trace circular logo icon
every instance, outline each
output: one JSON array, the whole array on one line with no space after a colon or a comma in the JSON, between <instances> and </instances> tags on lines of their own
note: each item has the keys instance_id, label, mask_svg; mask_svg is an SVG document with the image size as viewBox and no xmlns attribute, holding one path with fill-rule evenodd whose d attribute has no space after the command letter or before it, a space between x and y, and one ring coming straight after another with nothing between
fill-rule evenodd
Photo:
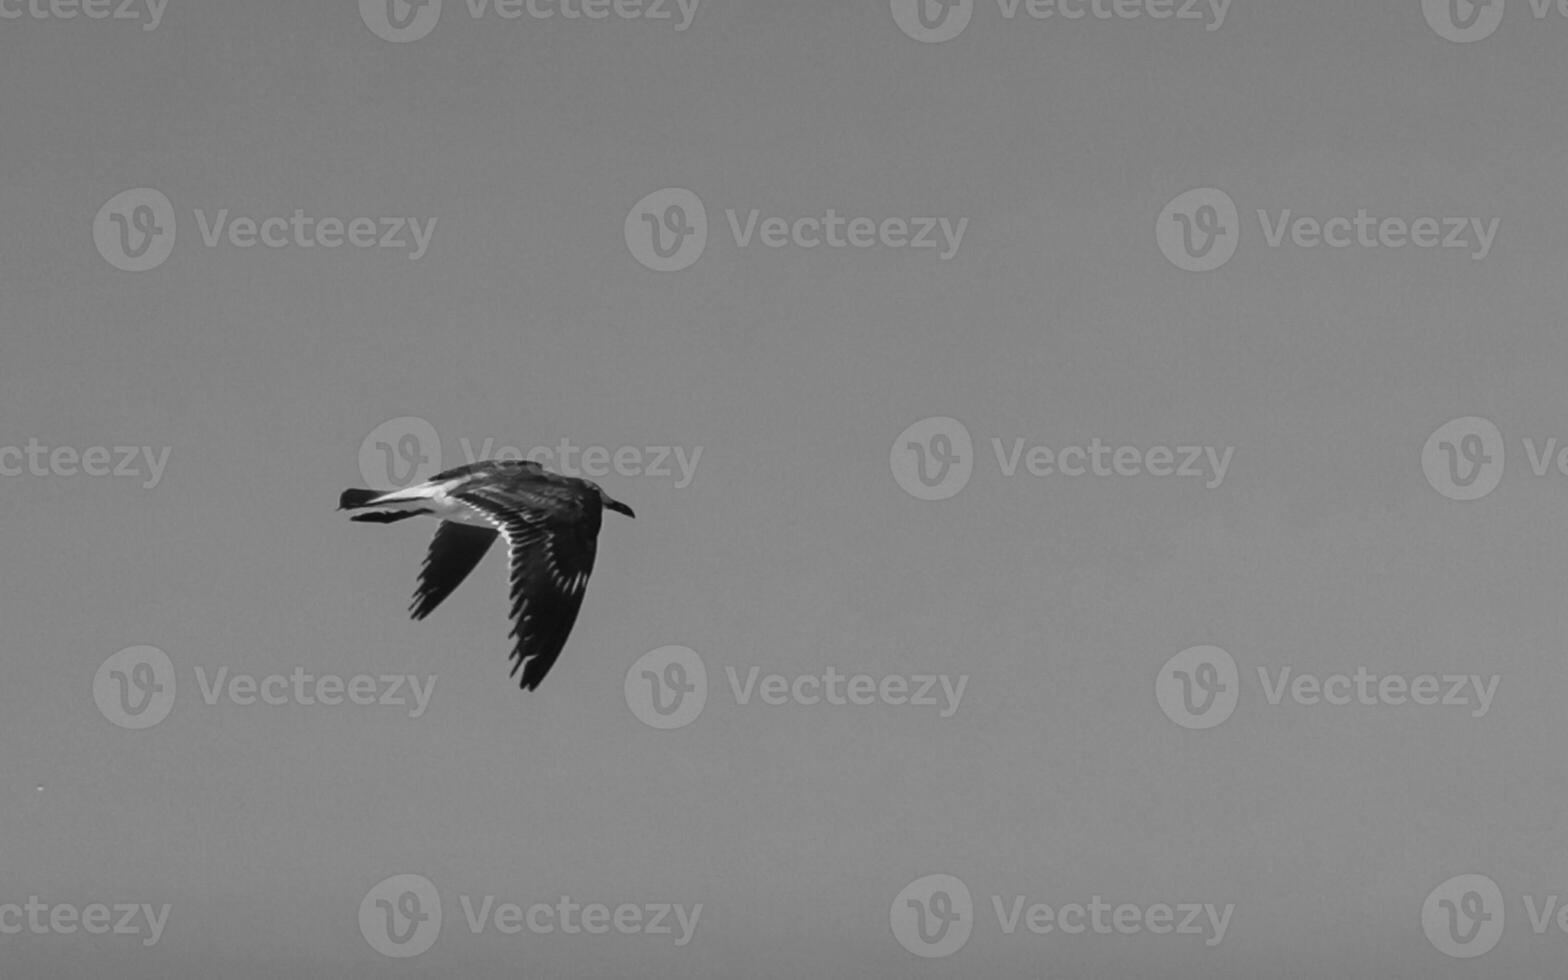
<instances>
[{"instance_id":1,"label":"circular logo icon","mask_svg":"<svg viewBox=\"0 0 1568 980\"><path fill-rule=\"evenodd\" d=\"M665 188L645 196L628 213L625 223L625 238L629 249L638 262L653 271L670 272L682 270L694 264L704 251L708 234L708 223L704 205L695 193L681 188Z\"/></svg>"},{"instance_id":2,"label":"circular logo icon","mask_svg":"<svg viewBox=\"0 0 1568 980\"><path fill-rule=\"evenodd\" d=\"M1436 887L1426 896L1421 915L1423 931L1433 946L1450 957L1465 959L1479 956L1491 950L1501 938L1504 926L1505 911L1501 890L1491 878L1479 874L1465 874L1452 877Z\"/></svg>"},{"instance_id":3,"label":"circular logo icon","mask_svg":"<svg viewBox=\"0 0 1568 980\"><path fill-rule=\"evenodd\" d=\"M387 878L372 887L363 898L359 910L359 922L362 935L370 946L383 955L394 958L407 958L421 955L434 944L440 932L442 915L439 893L429 879L417 874L399 874Z\"/></svg>"},{"instance_id":4,"label":"circular logo icon","mask_svg":"<svg viewBox=\"0 0 1568 980\"><path fill-rule=\"evenodd\" d=\"M411 42L424 37L432 31L440 17L442 0L359 0L359 7L362 20L373 33L384 40L396 43Z\"/></svg>"},{"instance_id":5,"label":"circular logo icon","mask_svg":"<svg viewBox=\"0 0 1568 980\"><path fill-rule=\"evenodd\" d=\"M897 894L890 910L891 929L898 942L909 952L925 958L940 958L954 954L968 942L973 926L973 906L971 894L966 885L955 876L944 874L930 874L913 881Z\"/></svg>"},{"instance_id":6,"label":"circular logo icon","mask_svg":"<svg viewBox=\"0 0 1568 980\"><path fill-rule=\"evenodd\" d=\"M1423 13L1428 24L1438 35L1452 42L1465 43L1481 40L1495 32L1503 19L1505 0L1422 0Z\"/></svg>"},{"instance_id":7,"label":"circular logo icon","mask_svg":"<svg viewBox=\"0 0 1568 980\"><path fill-rule=\"evenodd\" d=\"M441 470L441 445L435 429L427 420L416 417L398 417L379 424L362 442L359 451L359 469L369 488L382 491L396 490L427 480Z\"/></svg>"},{"instance_id":8,"label":"circular logo icon","mask_svg":"<svg viewBox=\"0 0 1568 980\"><path fill-rule=\"evenodd\" d=\"M94 676L93 695L100 712L111 722L123 728L134 730L149 728L161 722L172 709L176 691L175 670L169 657L157 647L143 645L125 648L110 656L99 668Z\"/></svg>"},{"instance_id":9,"label":"circular logo icon","mask_svg":"<svg viewBox=\"0 0 1568 980\"><path fill-rule=\"evenodd\" d=\"M1497 426L1486 418L1464 417L1452 420L1441 426L1429 436L1422 450L1422 468L1430 485L1445 497L1458 501L1473 501L1486 496L1498 486L1504 474L1505 451L1503 437Z\"/></svg>"},{"instance_id":10,"label":"circular logo icon","mask_svg":"<svg viewBox=\"0 0 1568 980\"><path fill-rule=\"evenodd\" d=\"M1160 249L1171 263L1186 271L1195 272L1212 271L1228 263L1239 245L1240 219L1235 203L1226 192L1212 188L1199 188L1184 192L1168 203L1157 219L1156 238Z\"/></svg>"},{"instance_id":11,"label":"circular logo icon","mask_svg":"<svg viewBox=\"0 0 1568 980\"><path fill-rule=\"evenodd\" d=\"M957 37L968 25L973 13L973 0L890 0L892 16L899 27L909 37L925 43L938 43Z\"/></svg>"},{"instance_id":12,"label":"circular logo icon","mask_svg":"<svg viewBox=\"0 0 1568 980\"><path fill-rule=\"evenodd\" d=\"M894 441L890 454L890 465L894 479L906 492L920 500L933 501L947 499L959 493L967 484L972 474L974 458L970 434L962 423L950 417L931 417L909 426Z\"/></svg>"},{"instance_id":13,"label":"circular logo icon","mask_svg":"<svg viewBox=\"0 0 1568 980\"><path fill-rule=\"evenodd\" d=\"M94 220L93 233L96 246L103 258L115 267L124 271L141 272L156 268L168 259L174 247L176 236L176 220L173 205L162 192L149 188L135 188L118 193L100 208Z\"/></svg>"},{"instance_id":14,"label":"circular logo icon","mask_svg":"<svg viewBox=\"0 0 1568 980\"><path fill-rule=\"evenodd\" d=\"M1226 721L1234 711L1239 697L1239 672L1234 659L1223 649L1213 646L1194 646L1175 654L1162 667L1156 679L1155 692L1160 707L1171 720L1182 727L1195 730L1212 728Z\"/></svg>"},{"instance_id":15,"label":"circular logo icon","mask_svg":"<svg viewBox=\"0 0 1568 980\"><path fill-rule=\"evenodd\" d=\"M705 706L708 686L705 665L696 652L687 647L671 645L647 652L633 664L625 676L624 692L627 705L636 717L645 724L656 729L667 730L683 727L696 720Z\"/></svg>"}]
</instances>

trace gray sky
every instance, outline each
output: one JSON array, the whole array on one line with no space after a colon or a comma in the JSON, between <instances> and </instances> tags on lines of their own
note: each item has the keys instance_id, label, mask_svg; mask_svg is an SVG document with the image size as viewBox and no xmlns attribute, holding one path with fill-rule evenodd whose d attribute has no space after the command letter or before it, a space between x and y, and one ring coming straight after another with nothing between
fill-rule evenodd
<instances>
[{"instance_id":1,"label":"gray sky","mask_svg":"<svg viewBox=\"0 0 1568 980\"><path fill-rule=\"evenodd\" d=\"M961 34L927 44L905 33L913 5L707 1L667 19L563 18L447 0L427 34L397 43L374 32L378 3L167 3L158 19L56 19L46 0L0 0L0 486L10 560L0 563L0 957L17 977L984 976L1158 977L1546 975L1568 948L1547 904L1568 889L1559 832L1566 557L1555 541L1568 396L1561 382L1568 114L1559 79L1568 17L1513 0L1489 37L1442 36L1443 4L1239 0L1197 19L1063 18L1078 7L973 0ZM532 695L509 682L504 560L495 554L426 622L404 613L431 525L358 526L332 510L391 419L427 422L449 467L481 447L595 447L671 467L595 477L639 517L607 516L588 599L562 659ZM428 704L371 704L237 703L223 684L294 673L415 677ZM632 706L648 653L670 645L694 650L707 672L706 702L688 725L656 730ZM1233 658L1233 715L1202 730L1162 711L1178 652L1212 644ZM166 718L125 729L94 695L141 674L111 655L145 645L164 652L177 682ZM405 873L429 880L443 912L429 949L405 959L378 952L359 910L432 911L417 889L377 884ZM939 501L907 491L914 441L941 458L933 417L963 425L968 483ZM647 269L646 221L694 219L664 188L695 194L708 219L700 258L676 272ZM500 929L494 911L568 899L625 916L604 935ZM940 911L918 880L937 873L963 882L959 949L908 942L908 915ZM764 691L831 670L879 685L865 704L764 703ZM93 903L169 906L157 937L65 931ZM1161 251L1214 215L1228 262L1197 273ZM1133 907L1127 929L1030 932L1096 900ZM1152 932L1161 908L1192 903L1228 916L1223 933ZM1494 491L1452 500L1495 446L1467 417L1493 422L1507 452ZM166 260L142 272L115 268L170 225L143 187L166 197L176 231ZM1421 675L1473 677L1464 704L1412 704ZM1368 703L1316 704L1309 685L1362 671ZM1198 477L1148 475L1192 446L1226 462ZM644 931L660 905L700 906L688 936ZM337 245L358 217L407 247ZM930 228L936 248L906 247L891 218ZM1061 471L1098 440L1102 475ZM890 703L931 675L934 704ZM1450 912L1465 956L1445 955L1440 927ZM273 247L236 245L269 217Z\"/></svg>"}]
</instances>

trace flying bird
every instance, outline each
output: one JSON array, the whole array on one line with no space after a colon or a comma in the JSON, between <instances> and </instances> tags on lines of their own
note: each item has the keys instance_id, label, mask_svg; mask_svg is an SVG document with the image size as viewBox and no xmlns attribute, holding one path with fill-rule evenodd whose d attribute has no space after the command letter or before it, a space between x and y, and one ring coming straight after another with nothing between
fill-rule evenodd
<instances>
[{"instance_id":1,"label":"flying bird","mask_svg":"<svg viewBox=\"0 0 1568 980\"><path fill-rule=\"evenodd\" d=\"M533 691L553 667L576 620L595 559L597 538L604 508L635 518L632 508L610 497L593 481L556 474L529 460L486 460L440 472L426 482L386 493L361 488L343 491L338 509L365 512L352 515L353 522L391 523L426 514L440 521L421 570L410 611L416 621L427 617L476 567L498 535L505 538L509 552L514 647L511 672L524 690Z\"/></svg>"}]
</instances>

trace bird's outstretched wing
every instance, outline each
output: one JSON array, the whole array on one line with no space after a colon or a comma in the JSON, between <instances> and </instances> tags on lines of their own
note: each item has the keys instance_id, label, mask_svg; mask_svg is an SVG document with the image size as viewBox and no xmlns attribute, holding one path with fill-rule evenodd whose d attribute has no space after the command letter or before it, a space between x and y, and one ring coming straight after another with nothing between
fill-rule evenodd
<instances>
[{"instance_id":1,"label":"bird's outstretched wing","mask_svg":"<svg viewBox=\"0 0 1568 980\"><path fill-rule=\"evenodd\" d=\"M472 463L460 465L434 474L427 482L431 484L447 482L460 477L482 477L501 474L524 473L538 475L545 472L541 464L535 461L523 459L486 459Z\"/></svg>"},{"instance_id":2,"label":"bird's outstretched wing","mask_svg":"<svg viewBox=\"0 0 1568 980\"><path fill-rule=\"evenodd\" d=\"M410 608L413 619L421 620L427 616L463 581L484 556L497 536L497 530L443 520L430 544Z\"/></svg>"},{"instance_id":3,"label":"bird's outstretched wing","mask_svg":"<svg viewBox=\"0 0 1568 980\"><path fill-rule=\"evenodd\" d=\"M578 615L595 559L600 509L585 504L579 488L563 483L532 484L520 487L482 486L460 492L456 495L493 519L510 546L513 636L516 640L511 671L524 690L534 690L553 667L561 652Z\"/></svg>"}]
</instances>

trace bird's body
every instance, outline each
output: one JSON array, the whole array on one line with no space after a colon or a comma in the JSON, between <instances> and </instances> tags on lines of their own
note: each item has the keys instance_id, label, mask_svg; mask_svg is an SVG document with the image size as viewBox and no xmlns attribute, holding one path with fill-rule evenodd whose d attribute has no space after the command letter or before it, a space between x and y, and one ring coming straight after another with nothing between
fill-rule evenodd
<instances>
[{"instance_id":1,"label":"bird's body","mask_svg":"<svg viewBox=\"0 0 1568 980\"><path fill-rule=\"evenodd\" d=\"M513 675L521 671L520 686L534 690L558 658L577 616L596 553L596 542L604 508L635 517L630 507L611 498L594 482L549 472L536 462L521 460L486 460L438 473L427 482L385 493L358 489L345 490L340 498L340 509L360 511L351 520L390 523L418 516L431 516L441 521L423 566L411 609L414 619L423 619L448 596L480 561L498 535L506 539L510 556L514 629Z\"/></svg>"}]
</instances>

